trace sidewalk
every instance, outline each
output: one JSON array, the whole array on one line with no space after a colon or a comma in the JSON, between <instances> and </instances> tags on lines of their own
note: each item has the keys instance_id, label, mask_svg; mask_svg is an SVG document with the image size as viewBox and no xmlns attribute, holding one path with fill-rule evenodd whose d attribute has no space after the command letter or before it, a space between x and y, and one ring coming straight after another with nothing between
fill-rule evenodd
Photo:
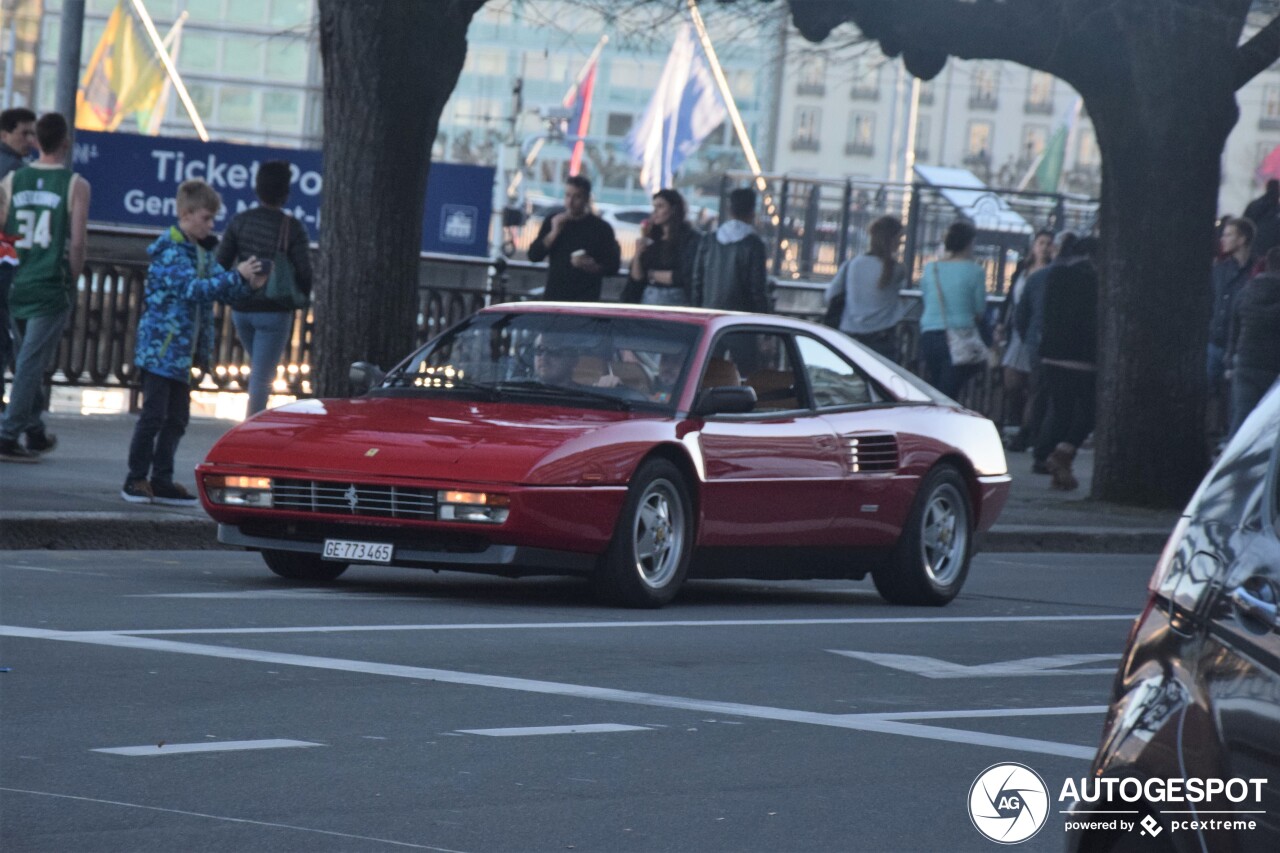
<instances>
[{"instance_id":1,"label":"sidewalk","mask_svg":"<svg viewBox=\"0 0 1280 853\"><path fill-rule=\"evenodd\" d=\"M0 549L158 549L181 550L217 548L215 526L202 509L128 504L118 496L126 474L126 455L136 416L125 414L90 414L55 412L47 417L48 429L58 437L58 447L39 464L0 464ZM1030 454L1011 454L1009 461L1013 481L1010 499L999 521L985 539L983 551L1030 551L1158 553L1178 517L1176 512L1147 510L1097 503L1088 499L1093 460L1091 451L1082 451L1076 463L1081 489L1067 494L1050 490L1047 477L1030 473ZM178 450L176 479L194 492L194 468L220 436L236 421L194 416Z\"/></svg>"}]
</instances>

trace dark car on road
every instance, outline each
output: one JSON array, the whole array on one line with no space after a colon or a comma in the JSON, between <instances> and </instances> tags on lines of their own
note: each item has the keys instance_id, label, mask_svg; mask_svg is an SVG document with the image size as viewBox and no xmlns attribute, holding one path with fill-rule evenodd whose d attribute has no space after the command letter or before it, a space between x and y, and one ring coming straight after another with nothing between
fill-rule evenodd
<instances>
[{"instance_id":1,"label":"dark car on road","mask_svg":"<svg viewBox=\"0 0 1280 853\"><path fill-rule=\"evenodd\" d=\"M1280 388L1277 384L1242 426L1193 496L1160 557L1150 583L1149 601L1135 624L1115 684L1101 743L1088 778L1077 780L1080 795L1068 818L1069 825L1092 824L1093 829L1076 829L1069 837L1069 851L1230 851L1268 853L1280 850L1280 413Z\"/></svg>"}]
</instances>

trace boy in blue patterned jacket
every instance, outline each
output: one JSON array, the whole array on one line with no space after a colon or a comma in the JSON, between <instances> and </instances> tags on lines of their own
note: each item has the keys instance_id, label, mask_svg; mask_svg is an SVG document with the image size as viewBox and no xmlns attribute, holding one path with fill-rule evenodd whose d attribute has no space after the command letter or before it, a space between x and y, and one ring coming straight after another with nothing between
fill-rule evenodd
<instances>
[{"instance_id":1,"label":"boy in blue patterned jacket","mask_svg":"<svg viewBox=\"0 0 1280 853\"><path fill-rule=\"evenodd\" d=\"M193 364L209 365L214 341L213 301L236 301L265 286L266 277L258 258L251 257L228 272L213 260L213 223L222 203L219 194L202 180L190 180L179 185L176 198L177 221L147 249L152 259L148 268L143 310L138 329L134 363L141 369L143 405L130 445L127 478L120 494L128 502L187 506L196 504L196 498L173 479L176 449L189 420L191 371Z\"/></svg>"}]
</instances>

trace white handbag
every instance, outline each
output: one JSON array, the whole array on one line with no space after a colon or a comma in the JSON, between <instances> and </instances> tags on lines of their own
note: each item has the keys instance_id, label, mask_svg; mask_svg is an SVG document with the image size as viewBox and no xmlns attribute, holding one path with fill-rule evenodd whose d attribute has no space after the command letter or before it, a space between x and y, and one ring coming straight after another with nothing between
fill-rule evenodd
<instances>
[{"instance_id":1,"label":"white handbag","mask_svg":"<svg viewBox=\"0 0 1280 853\"><path fill-rule=\"evenodd\" d=\"M934 279L944 323L950 358L953 366L982 365L988 360L990 350L983 340L976 325L953 327L947 324L947 313L936 262L933 267Z\"/></svg>"}]
</instances>

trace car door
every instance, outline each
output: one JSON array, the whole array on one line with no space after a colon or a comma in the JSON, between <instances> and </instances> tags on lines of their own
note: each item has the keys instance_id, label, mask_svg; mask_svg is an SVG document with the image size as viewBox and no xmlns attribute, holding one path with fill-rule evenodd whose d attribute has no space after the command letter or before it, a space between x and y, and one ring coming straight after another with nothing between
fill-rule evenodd
<instances>
[{"instance_id":1,"label":"car door","mask_svg":"<svg viewBox=\"0 0 1280 853\"><path fill-rule=\"evenodd\" d=\"M831 545L832 504L845 474L839 444L829 424L812 410L805 379L798 366L790 333L754 329L724 334L714 342L702 374L700 389L729 384L749 385L757 392L757 406L751 413L707 417L697 438L705 467L700 543L708 546Z\"/></svg>"},{"instance_id":2,"label":"car door","mask_svg":"<svg viewBox=\"0 0 1280 853\"><path fill-rule=\"evenodd\" d=\"M874 382L850 360L823 341L801 333L795 337L798 354L817 412L836 436L841 455L842 479L833 504L833 533L846 543L871 546L892 544L896 539L911 502L916 478L899 477L900 448L892 404Z\"/></svg>"}]
</instances>

